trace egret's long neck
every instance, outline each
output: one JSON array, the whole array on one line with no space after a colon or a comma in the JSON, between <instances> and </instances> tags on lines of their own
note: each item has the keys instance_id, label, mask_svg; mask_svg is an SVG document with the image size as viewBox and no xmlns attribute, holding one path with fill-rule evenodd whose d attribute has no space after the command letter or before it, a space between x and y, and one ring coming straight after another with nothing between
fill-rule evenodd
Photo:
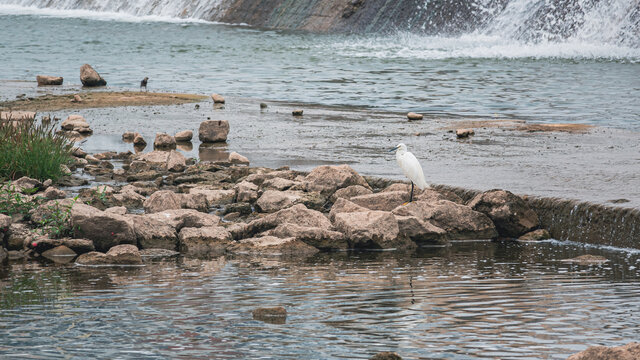
<instances>
[{"instance_id":1,"label":"egret's long neck","mask_svg":"<svg viewBox=\"0 0 640 360\"><path fill-rule=\"evenodd\" d=\"M396 158L398 159L402 158L405 155L406 151L407 150L402 149L398 149L396 152Z\"/></svg>"}]
</instances>

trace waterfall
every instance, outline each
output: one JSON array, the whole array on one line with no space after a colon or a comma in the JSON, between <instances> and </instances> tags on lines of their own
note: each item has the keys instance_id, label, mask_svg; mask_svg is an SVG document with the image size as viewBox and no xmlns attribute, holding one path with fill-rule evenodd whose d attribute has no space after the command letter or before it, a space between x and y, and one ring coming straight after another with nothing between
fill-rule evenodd
<instances>
[{"instance_id":1,"label":"waterfall","mask_svg":"<svg viewBox=\"0 0 640 360\"><path fill-rule=\"evenodd\" d=\"M435 35L459 36L466 33L500 37L526 43L574 41L640 48L640 0L392 0L370 0L355 2L348 0L298 0L294 3L289 0L35 0L0 0L0 6L18 6L24 9L62 11L90 11L96 13L120 14L132 17L160 17L164 19L183 19L232 22L249 22L249 25L322 31L373 32L384 32L406 29L413 32ZM322 19L319 23L306 19Z\"/></svg>"},{"instance_id":2,"label":"waterfall","mask_svg":"<svg viewBox=\"0 0 640 360\"><path fill-rule=\"evenodd\" d=\"M210 19L215 18L218 12L221 11L221 0L0 0L0 5L18 5L26 8L60 10L80 10L96 12L121 14L138 17L150 17L184 19Z\"/></svg>"}]
</instances>

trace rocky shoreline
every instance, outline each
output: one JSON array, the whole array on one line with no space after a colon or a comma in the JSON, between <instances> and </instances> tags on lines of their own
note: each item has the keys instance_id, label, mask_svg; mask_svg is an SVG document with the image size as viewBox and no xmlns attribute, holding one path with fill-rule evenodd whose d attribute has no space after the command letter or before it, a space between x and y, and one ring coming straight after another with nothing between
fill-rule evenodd
<instances>
[{"instance_id":1,"label":"rocky shoreline","mask_svg":"<svg viewBox=\"0 0 640 360\"><path fill-rule=\"evenodd\" d=\"M141 264L140 251L166 250L179 252L188 256L207 257L231 254L302 256L322 251L369 250L409 250L423 245L445 244L450 241L507 238L548 238L548 232L532 232L539 227L538 215L519 197L505 190L487 191L466 202L451 191L431 189L418 192L415 201L408 204L409 186L405 183L363 177L347 165L322 165L307 173L284 168L274 169L248 166L250 160L234 152L224 161L203 162L186 158L176 149L175 137L159 132L154 142L154 152L136 154L131 152L87 154L79 148L74 151L75 163L69 171L81 171L86 177L72 175L59 182L58 187L25 177L5 186L14 188L24 202L38 202L38 206L24 218L0 216L2 234L9 258L51 258L72 261L82 265ZM206 121L200 125L199 137L202 142L225 142L229 131L228 122ZM72 114L61 127L74 137L91 132L76 123L84 119ZM104 185L88 187L87 175ZM80 186L76 196L64 186ZM55 226L65 228L67 237L50 235L62 233ZM136 138L129 133L123 135L123 139ZM112 162L119 162L122 168L116 168Z\"/></svg>"}]
</instances>

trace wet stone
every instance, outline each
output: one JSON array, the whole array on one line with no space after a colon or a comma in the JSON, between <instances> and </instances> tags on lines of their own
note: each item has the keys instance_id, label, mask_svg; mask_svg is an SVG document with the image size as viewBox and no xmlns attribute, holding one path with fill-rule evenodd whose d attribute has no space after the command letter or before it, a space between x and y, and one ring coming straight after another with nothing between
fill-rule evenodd
<instances>
[{"instance_id":1,"label":"wet stone","mask_svg":"<svg viewBox=\"0 0 640 360\"><path fill-rule=\"evenodd\" d=\"M253 319L269 323L276 324L285 324L286 322L287 313L285 308L281 306L275 307L262 307L254 309L252 313Z\"/></svg>"}]
</instances>

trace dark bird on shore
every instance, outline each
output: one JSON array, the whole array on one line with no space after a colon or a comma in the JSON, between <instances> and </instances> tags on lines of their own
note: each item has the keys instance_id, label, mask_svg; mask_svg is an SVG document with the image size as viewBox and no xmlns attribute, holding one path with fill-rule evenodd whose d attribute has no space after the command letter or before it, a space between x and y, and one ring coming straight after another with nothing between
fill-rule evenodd
<instances>
[{"instance_id":1,"label":"dark bird on shore","mask_svg":"<svg viewBox=\"0 0 640 360\"><path fill-rule=\"evenodd\" d=\"M147 87L147 83L149 78L147 77L146 77L141 81L140 85L140 89L144 88L143 87L148 91Z\"/></svg>"}]
</instances>

